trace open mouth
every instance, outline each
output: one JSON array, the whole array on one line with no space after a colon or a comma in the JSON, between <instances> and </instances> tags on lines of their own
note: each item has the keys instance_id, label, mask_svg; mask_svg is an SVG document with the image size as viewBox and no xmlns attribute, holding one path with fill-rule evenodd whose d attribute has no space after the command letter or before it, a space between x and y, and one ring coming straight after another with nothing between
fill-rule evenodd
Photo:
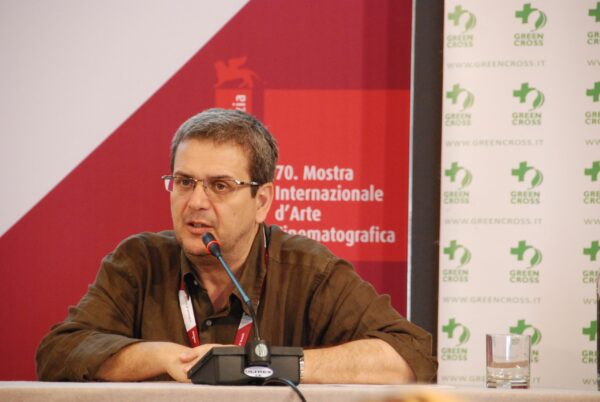
<instances>
[{"instance_id":1,"label":"open mouth","mask_svg":"<svg viewBox=\"0 0 600 402\"><path fill-rule=\"evenodd\" d=\"M189 233L191 233L194 237L201 236L205 233L214 231L214 227L205 221L200 221L190 220L186 222L186 226Z\"/></svg>"},{"instance_id":2,"label":"open mouth","mask_svg":"<svg viewBox=\"0 0 600 402\"><path fill-rule=\"evenodd\" d=\"M201 223L190 223L187 225L189 225L195 228L208 228L209 226L205 224Z\"/></svg>"},{"instance_id":3,"label":"open mouth","mask_svg":"<svg viewBox=\"0 0 600 402\"><path fill-rule=\"evenodd\" d=\"M187 222L187 226L190 232L194 234L203 234L208 231L213 227L203 222L199 222L191 221Z\"/></svg>"}]
</instances>

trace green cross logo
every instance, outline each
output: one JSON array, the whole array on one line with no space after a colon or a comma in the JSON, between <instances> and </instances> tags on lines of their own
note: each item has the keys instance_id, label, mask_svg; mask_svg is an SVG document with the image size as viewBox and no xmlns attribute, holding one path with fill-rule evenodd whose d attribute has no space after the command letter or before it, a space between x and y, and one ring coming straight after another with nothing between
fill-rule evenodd
<instances>
[{"instance_id":1,"label":"green cross logo","mask_svg":"<svg viewBox=\"0 0 600 402\"><path fill-rule=\"evenodd\" d=\"M448 14L448 18L453 24L453 26L459 26L462 18L466 14L467 18L464 23L462 33L464 33L471 30L475 27L476 23L476 18L474 14L467 10L463 9L461 5L457 5L452 12Z\"/></svg>"},{"instance_id":2,"label":"green cross logo","mask_svg":"<svg viewBox=\"0 0 600 402\"><path fill-rule=\"evenodd\" d=\"M533 172L533 176L531 179L528 189L532 189L541 185L543 181L543 175L541 171L531 166L528 166L527 162L522 161L516 169L511 169L511 175L517 177L519 182L524 182L526 176L530 171Z\"/></svg>"},{"instance_id":3,"label":"green cross logo","mask_svg":"<svg viewBox=\"0 0 600 402\"><path fill-rule=\"evenodd\" d=\"M590 176L592 182L594 182L598 181L598 175L600 172L600 161L594 161L591 167L590 168L586 168L584 169L584 173L586 176Z\"/></svg>"},{"instance_id":4,"label":"green cross logo","mask_svg":"<svg viewBox=\"0 0 600 402\"><path fill-rule=\"evenodd\" d=\"M449 339L453 339L456 330L460 328L462 329L459 337L457 347L462 345L469 341L470 335L470 331L467 327L460 323L456 322L456 318L451 318L446 325L442 326L442 332L447 333Z\"/></svg>"},{"instance_id":5,"label":"green cross logo","mask_svg":"<svg viewBox=\"0 0 600 402\"><path fill-rule=\"evenodd\" d=\"M595 319L594 321L590 321L590 326L588 327L584 327L582 330L582 335L588 336L589 340L591 341L595 341L597 336L597 322Z\"/></svg>"},{"instance_id":6,"label":"green cross logo","mask_svg":"<svg viewBox=\"0 0 600 402\"><path fill-rule=\"evenodd\" d=\"M523 9L515 12L515 18L520 19L522 24L529 24L530 17L534 14L537 14L537 18L536 18L531 32L534 32L542 28L546 25L547 19L546 14L540 10L536 8L532 8L531 3L527 3L523 5Z\"/></svg>"},{"instance_id":7,"label":"green cross logo","mask_svg":"<svg viewBox=\"0 0 600 402\"><path fill-rule=\"evenodd\" d=\"M538 344L541 342L542 336L541 332L536 328L531 325L527 324L526 321L521 319L522 320L518 320L517 325L508 329L511 334L524 335L530 335L531 339L531 345L533 346Z\"/></svg>"},{"instance_id":8,"label":"green cross logo","mask_svg":"<svg viewBox=\"0 0 600 402\"><path fill-rule=\"evenodd\" d=\"M455 105L458 103L459 97L462 93L465 95L462 103L462 107L461 112L473 106L474 102L474 95L469 91L463 88L461 88L459 84L454 84L451 91L446 92L446 98L450 99L452 104Z\"/></svg>"},{"instance_id":9,"label":"green cross logo","mask_svg":"<svg viewBox=\"0 0 600 402\"><path fill-rule=\"evenodd\" d=\"M542 254L540 250L531 245L529 245L523 240L518 242L517 246L510 249L510 254L516 256L518 261L523 261L525 258L525 254L531 254L531 257L529 259L527 269L534 267L540 264L542 260ZM528 253L529 250L533 251L533 253Z\"/></svg>"},{"instance_id":10,"label":"green cross logo","mask_svg":"<svg viewBox=\"0 0 600 402\"><path fill-rule=\"evenodd\" d=\"M588 96L592 97L593 102L595 103L600 101L600 81L596 82L595 82L593 87L589 89L586 89L586 96Z\"/></svg>"},{"instance_id":11,"label":"green cross logo","mask_svg":"<svg viewBox=\"0 0 600 402\"><path fill-rule=\"evenodd\" d=\"M539 108L543 105L545 101L545 97L543 93L539 90L535 88L529 86L529 83L522 83L520 88L513 91L513 97L519 98L519 103L526 103L529 93L535 93L535 98L534 98L529 111L535 110Z\"/></svg>"},{"instance_id":12,"label":"green cross logo","mask_svg":"<svg viewBox=\"0 0 600 402\"><path fill-rule=\"evenodd\" d=\"M590 16L595 18L595 22L600 22L600 2L597 2L596 4L596 8L594 9L589 9L588 14Z\"/></svg>"},{"instance_id":13,"label":"green cross logo","mask_svg":"<svg viewBox=\"0 0 600 402\"><path fill-rule=\"evenodd\" d=\"M598 252L600 251L600 246L599 241L595 240L597 241L592 241L590 246L589 248L585 248L583 249L583 253L584 255L588 255L590 259L590 261L596 261L597 259Z\"/></svg>"},{"instance_id":14,"label":"green cross logo","mask_svg":"<svg viewBox=\"0 0 600 402\"><path fill-rule=\"evenodd\" d=\"M453 162L449 169L444 169L444 175L450 178L451 183L455 183L460 173L462 172L462 178L460 181L460 186L458 190L462 190L470 184L472 180L472 175L470 171L465 168L461 166L456 162Z\"/></svg>"},{"instance_id":15,"label":"green cross logo","mask_svg":"<svg viewBox=\"0 0 600 402\"><path fill-rule=\"evenodd\" d=\"M456 240L452 240L448 246L443 249L443 253L447 255L450 261L455 261L455 257L459 264L457 269L462 267L467 264L468 264L471 258L471 252L467 248L460 244ZM460 253L460 258L457 257Z\"/></svg>"}]
</instances>

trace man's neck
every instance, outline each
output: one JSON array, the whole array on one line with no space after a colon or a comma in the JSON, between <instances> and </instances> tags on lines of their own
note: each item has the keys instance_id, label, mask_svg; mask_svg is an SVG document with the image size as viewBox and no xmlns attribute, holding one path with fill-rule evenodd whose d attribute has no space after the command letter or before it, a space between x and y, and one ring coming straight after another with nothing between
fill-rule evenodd
<instances>
[{"instance_id":1,"label":"man's neck","mask_svg":"<svg viewBox=\"0 0 600 402\"><path fill-rule=\"evenodd\" d=\"M215 311L220 311L227 303L227 299L235 287L225 270L217 259L211 255L205 255L203 256L196 256L190 259L195 270L202 282L212 302ZM239 279L244 265L249 255L260 225L259 225L253 235L248 238L243 246L239 245L235 250L222 250L224 259L234 275Z\"/></svg>"}]
</instances>

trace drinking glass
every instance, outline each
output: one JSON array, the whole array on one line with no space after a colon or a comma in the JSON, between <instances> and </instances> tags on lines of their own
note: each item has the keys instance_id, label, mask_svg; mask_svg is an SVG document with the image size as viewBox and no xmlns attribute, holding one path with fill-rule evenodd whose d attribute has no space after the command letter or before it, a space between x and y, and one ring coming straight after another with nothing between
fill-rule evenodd
<instances>
[{"instance_id":1,"label":"drinking glass","mask_svg":"<svg viewBox=\"0 0 600 402\"><path fill-rule=\"evenodd\" d=\"M490 388L528 389L530 385L530 335L502 334L488 334L486 337L486 386Z\"/></svg>"}]
</instances>

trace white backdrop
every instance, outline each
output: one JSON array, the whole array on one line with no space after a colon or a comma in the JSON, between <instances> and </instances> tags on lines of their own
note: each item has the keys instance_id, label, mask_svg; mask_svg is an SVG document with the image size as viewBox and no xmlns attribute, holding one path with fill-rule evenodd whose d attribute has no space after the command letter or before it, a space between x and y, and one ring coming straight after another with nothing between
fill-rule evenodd
<instances>
[{"instance_id":1,"label":"white backdrop","mask_svg":"<svg viewBox=\"0 0 600 402\"><path fill-rule=\"evenodd\" d=\"M524 333L532 336L532 386L596 389L596 352L595 279L600 268L600 89L600 0L568 2L563 0L482 2L448 0L445 4L443 129L442 143L439 326L438 330L439 382L446 384L483 384L485 372L485 333Z\"/></svg>"}]
</instances>

